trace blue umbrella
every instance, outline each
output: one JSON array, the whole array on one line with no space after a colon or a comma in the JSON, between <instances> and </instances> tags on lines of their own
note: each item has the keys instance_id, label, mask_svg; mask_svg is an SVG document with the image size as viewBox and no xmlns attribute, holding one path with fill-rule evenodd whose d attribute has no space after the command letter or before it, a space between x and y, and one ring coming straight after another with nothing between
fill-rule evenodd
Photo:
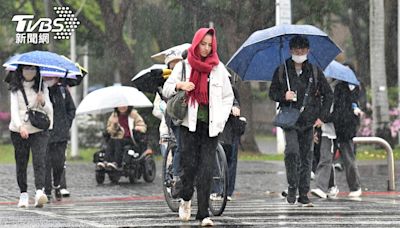
<instances>
[{"instance_id":1,"label":"blue umbrella","mask_svg":"<svg viewBox=\"0 0 400 228\"><path fill-rule=\"evenodd\" d=\"M75 79L77 75L80 76L82 75L80 68L73 62L67 58L58 54L46 51L33 51L25 53L16 55L12 57L6 62L2 66L7 68L5 70L15 71L19 64L28 65L39 66L41 75L44 76L49 76L64 77L68 70L67 78L73 78Z\"/></svg>"},{"instance_id":2,"label":"blue umbrella","mask_svg":"<svg viewBox=\"0 0 400 228\"><path fill-rule=\"evenodd\" d=\"M324 73L326 77L330 77L335 79L343 81L356 85L360 85L360 83L357 79L355 74L349 67L342 64L334 60L325 68Z\"/></svg>"},{"instance_id":3,"label":"blue umbrella","mask_svg":"<svg viewBox=\"0 0 400 228\"><path fill-rule=\"evenodd\" d=\"M289 41L293 36L298 34L306 36L310 43L310 52L308 55L309 62L316 64L323 70L341 51L340 48L323 32L319 29L310 25L279 25L267 29L256 31L245 41L228 62L227 66L237 73L243 80L272 80L273 74L277 67L286 59L290 57L289 48Z\"/></svg>"}]
</instances>

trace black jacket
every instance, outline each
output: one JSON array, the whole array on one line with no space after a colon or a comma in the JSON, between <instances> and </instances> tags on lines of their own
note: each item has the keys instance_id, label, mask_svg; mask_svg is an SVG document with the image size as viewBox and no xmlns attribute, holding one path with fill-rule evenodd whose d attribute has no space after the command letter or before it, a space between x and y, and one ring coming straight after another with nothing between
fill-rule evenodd
<instances>
[{"instance_id":1,"label":"black jacket","mask_svg":"<svg viewBox=\"0 0 400 228\"><path fill-rule=\"evenodd\" d=\"M310 89L309 98L304 110L301 114L296 124L299 129L306 129L312 126L318 118L325 122L328 117L333 98L333 93L322 71L318 67L317 83L315 83L313 76L313 69L311 64L307 61L303 62L302 73L298 77L294 66L294 62L289 58L286 62L291 90L297 92L297 102L291 102L285 100L285 94L288 90L285 73L283 70L283 81L279 80L279 66L275 71L270 88L269 97L273 100L280 103L280 106L288 106L292 103L293 107L300 109L302 105L305 94L310 78L312 78L313 82Z\"/></svg>"},{"instance_id":2,"label":"black jacket","mask_svg":"<svg viewBox=\"0 0 400 228\"><path fill-rule=\"evenodd\" d=\"M219 138L220 141L224 144L228 144L228 145L232 144L235 138L239 136L236 130L235 129L235 120L240 117L236 117L231 114L230 114L228 119L225 125L224 129ZM234 101L233 106L236 106L240 108L240 102L239 93L236 88L232 87L234 94Z\"/></svg>"},{"instance_id":3,"label":"black jacket","mask_svg":"<svg viewBox=\"0 0 400 228\"><path fill-rule=\"evenodd\" d=\"M75 114L76 109L74 103L70 94L68 90L63 86L59 85L55 85L49 88L49 94L53 107L53 122L54 122L52 131L50 129L50 134L49 143L60 142L69 140L69 130L72 124Z\"/></svg>"},{"instance_id":4,"label":"black jacket","mask_svg":"<svg viewBox=\"0 0 400 228\"><path fill-rule=\"evenodd\" d=\"M330 117L330 121L334 123L337 139L340 142L345 142L352 139L356 134L359 124L359 117L353 114L353 110L352 103L358 103L359 88L357 87L351 92L349 88L347 82L340 82L335 86L334 93L334 102L333 111Z\"/></svg>"}]
</instances>

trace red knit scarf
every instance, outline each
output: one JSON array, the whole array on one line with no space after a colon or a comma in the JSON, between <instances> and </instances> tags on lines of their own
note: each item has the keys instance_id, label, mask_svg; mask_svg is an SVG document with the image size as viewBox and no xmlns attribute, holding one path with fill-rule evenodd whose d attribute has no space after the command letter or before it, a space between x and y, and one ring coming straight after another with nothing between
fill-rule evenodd
<instances>
[{"instance_id":1,"label":"red knit scarf","mask_svg":"<svg viewBox=\"0 0 400 228\"><path fill-rule=\"evenodd\" d=\"M193 38L191 47L188 50L188 61L191 67L190 82L194 83L195 89L188 93L189 100L193 106L195 100L201 105L206 105L209 103L208 94L208 77L213 67L219 64L219 58L217 52L217 46L215 32L214 28L200 28L195 34ZM212 50L210 54L206 58L202 58L198 50L198 46L204 37L210 30L212 33Z\"/></svg>"}]
</instances>

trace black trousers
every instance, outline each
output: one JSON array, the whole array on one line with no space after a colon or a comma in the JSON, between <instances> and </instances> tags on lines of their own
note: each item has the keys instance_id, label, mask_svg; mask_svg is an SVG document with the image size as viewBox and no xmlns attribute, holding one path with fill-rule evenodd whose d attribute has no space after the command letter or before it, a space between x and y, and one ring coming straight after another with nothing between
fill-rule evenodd
<instances>
[{"instance_id":1,"label":"black trousers","mask_svg":"<svg viewBox=\"0 0 400 228\"><path fill-rule=\"evenodd\" d=\"M60 183L61 189L65 189L67 188L66 179L66 163L64 163L64 167L62 168L64 168L61 178Z\"/></svg>"},{"instance_id":2,"label":"black trousers","mask_svg":"<svg viewBox=\"0 0 400 228\"><path fill-rule=\"evenodd\" d=\"M134 144L131 138L115 139L111 138L108 142L108 146L107 146L105 158L107 162L115 162L120 166L122 165L122 161L124 153L124 147L128 145L133 146ZM137 151L136 152L140 153L143 151Z\"/></svg>"},{"instance_id":3,"label":"black trousers","mask_svg":"<svg viewBox=\"0 0 400 228\"><path fill-rule=\"evenodd\" d=\"M15 152L16 168L17 182L21 192L27 192L27 168L29 159L30 151L32 151L32 161L34 173L35 182L35 186L37 190L45 188L45 163L46 149L48 141L49 135L48 130L31 134L29 134L29 139L23 139L18 132L11 132L11 138L14 148Z\"/></svg>"},{"instance_id":4,"label":"black trousers","mask_svg":"<svg viewBox=\"0 0 400 228\"><path fill-rule=\"evenodd\" d=\"M312 160L313 154L311 148L313 137L313 129L312 128L305 130L284 130L286 143L284 162L285 161L287 180L290 188L299 190L299 194L302 195L307 194L310 188L310 176L312 164Z\"/></svg>"},{"instance_id":5,"label":"black trousers","mask_svg":"<svg viewBox=\"0 0 400 228\"><path fill-rule=\"evenodd\" d=\"M50 194L52 189L52 178L53 180L53 184L55 187L60 185L62 176L64 171L65 157L65 152L67 145L67 141L61 141L63 142L59 142L49 143L47 147L46 158L46 169L45 186L45 190L46 194Z\"/></svg>"},{"instance_id":6,"label":"black trousers","mask_svg":"<svg viewBox=\"0 0 400 228\"><path fill-rule=\"evenodd\" d=\"M180 126L180 142L181 156L180 165L182 169L181 181L182 181L183 188L180 195L183 200L188 201L192 198L194 190L194 183L196 183L198 205L198 209L196 219L201 220L209 216L208 208L209 206L209 201L212 179L213 166L215 162L215 155L218 142L218 137L209 137L209 129L208 124L200 121L197 121L196 132L190 132L188 128L184 126Z\"/></svg>"}]
</instances>

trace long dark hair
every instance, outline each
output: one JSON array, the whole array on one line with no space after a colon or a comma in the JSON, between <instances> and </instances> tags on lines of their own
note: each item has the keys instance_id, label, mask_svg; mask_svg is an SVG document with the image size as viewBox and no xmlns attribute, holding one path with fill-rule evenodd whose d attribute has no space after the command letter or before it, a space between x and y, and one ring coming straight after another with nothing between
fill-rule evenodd
<instances>
[{"instance_id":1,"label":"long dark hair","mask_svg":"<svg viewBox=\"0 0 400 228\"><path fill-rule=\"evenodd\" d=\"M128 108L126 112L128 115L130 114L133 108L133 106L128 106ZM117 107L115 108L114 109L114 110L117 114L119 117L120 113Z\"/></svg>"},{"instance_id":2,"label":"long dark hair","mask_svg":"<svg viewBox=\"0 0 400 228\"><path fill-rule=\"evenodd\" d=\"M22 74L22 70L24 66L28 66L19 64L15 72L10 72L8 76L9 86L9 90L12 90L10 91L15 92L22 89L23 88L23 84L22 83L24 80L24 78ZM36 70L36 74L33 80L34 80L34 83L32 87L36 93L37 92L39 91L40 75L40 68L37 66L35 66ZM41 91L43 91L43 82L42 80Z\"/></svg>"}]
</instances>

